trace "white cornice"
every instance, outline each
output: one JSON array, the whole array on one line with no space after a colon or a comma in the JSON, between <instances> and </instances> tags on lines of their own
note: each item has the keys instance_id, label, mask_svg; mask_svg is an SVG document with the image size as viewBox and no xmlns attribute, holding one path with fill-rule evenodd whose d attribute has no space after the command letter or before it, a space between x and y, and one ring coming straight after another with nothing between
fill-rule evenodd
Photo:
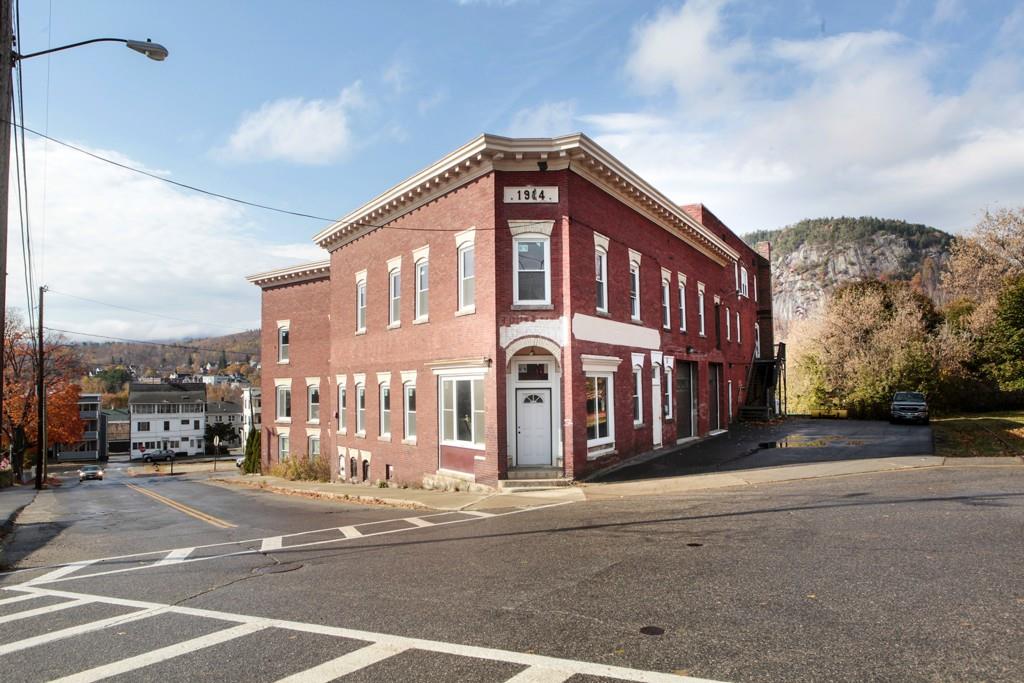
<instances>
[{"instance_id":1,"label":"white cornice","mask_svg":"<svg viewBox=\"0 0 1024 683\"><path fill-rule=\"evenodd\" d=\"M285 284L295 283L329 277L330 260L325 260L312 263L303 264L252 275L246 278L249 282L263 288Z\"/></svg>"},{"instance_id":2,"label":"white cornice","mask_svg":"<svg viewBox=\"0 0 1024 683\"><path fill-rule=\"evenodd\" d=\"M723 265L739 257L738 252L584 134L578 133L555 138L512 138L483 134L338 220L313 238L318 245L328 250L333 250L429 202L461 185L476 179L494 170L524 170L532 168L539 161L545 161L551 170L567 168L593 182L680 238Z\"/></svg>"}]
</instances>

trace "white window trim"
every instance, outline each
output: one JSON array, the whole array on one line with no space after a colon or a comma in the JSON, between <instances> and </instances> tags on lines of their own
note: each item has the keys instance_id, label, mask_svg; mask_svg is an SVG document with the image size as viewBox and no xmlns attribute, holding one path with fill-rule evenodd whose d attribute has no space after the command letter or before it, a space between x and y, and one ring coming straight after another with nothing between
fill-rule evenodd
<instances>
[{"instance_id":1,"label":"white window trim","mask_svg":"<svg viewBox=\"0 0 1024 683\"><path fill-rule=\"evenodd\" d=\"M485 373L476 372L474 368L471 372L458 374L452 373L446 373L440 374L438 409L439 423L439 441L441 445L481 451L486 450L486 443L480 444L454 439L448 440L444 439L444 382L471 381L479 381L484 382L482 389L486 390ZM471 414L477 412L473 393L471 388ZM485 403L484 413L486 418L486 397L484 397ZM453 434L457 434L457 430L453 427Z\"/></svg>"},{"instance_id":2,"label":"white window trim","mask_svg":"<svg viewBox=\"0 0 1024 683\"><path fill-rule=\"evenodd\" d=\"M706 308L705 285L701 282L697 282L698 300L698 307L699 329L698 334L702 337L706 337Z\"/></svg>"},{"instance_id":3,"label":"white window trim","mask_svg":"<svg viewBox=\"0 0 1024 683\"><path fill-rule=\"evenodd\" d=\"M429 257L429 244L412 251L413 266L414 314L413 324L421 324L429 321L429 292L430 288L429 283L430 276ZM419 272L420 266L426 266L427 270L428 285L425 290L420 290L420 283ZM420 294L424 291L426 291L427 301L427 314L422 314L419 309L420 307Z\"/></svg>"},{"instance_id":4,"label":"white window trim","mask_svg":"<svg viewBox=\"0 0 1024 683\"><path fill-rule=\"evenodd\" d=\"M680 332L687 332L686 309L686 294L685 279L681 277L678 286L679 304Z\"/></svg>"},{"instance_id":5,"label":"white window trim","mask_svg":"<svg viewBox=\"0 0 1024 683\"><path fill-rule=\"evenodd\" d=\"M378 423L378 440L390 442L392 434L391 427L391 414L393 411L390 405L387 411L388 415L388 431L384 433L383 428L384 404L383 400L385 388L388 392L389 396L389 403L393 403L393 398L391 395L391 385L390 381L391 373L377 373Z\"/></svg>"},{"instance_id":6,"label":"white window trim","mask_svg":"<svg viewBox=\"0 0 1024 683\"><path fill-rule=\"evenodd\" d=\"M603 294L604 306L595 305L596 312L607 314L609 310L607 271L608 261L608 254L607 247L597 244L599 235L595 232L595 271L597 271L596 263L596 259L599 254L602 258L600 272L595 272L595 280L600 282ZM605 245L607 245L607 238L604 238Z\"/></svg>"},{"instance_id":7,"label":"white window trim","mask_svg":"<svg viewBox=\"0 0 1024 683\"><path fill-rule=\"evenodd\" d=\"M310 419L309 416L311 409L310 391L312 387L316 387L319 394L320 389L320 377L305 377L306 384L307 412L307 423L312 424L320 424L320 419ZM322 398L321 396L321 400L318 404L318 409L322 406Z\"/></svg>"},{"instance_id":8,"label":"white window trim","mask_svg":"<svg viewBox=\"0 0 1024 683\"><path fill-rule=\"evenodd\" d=\"M646 356L644 353L639 353L635 352L631 354L632 368L632 380L634 384L632 390L637 392L638 399L639 415L639 419L634 418L633 422L634 426L642 426L644 422L643 381L643 372Z\"/></svg>"},{"instance_id":9,"label":"white window trim","mask_svg":"<svg viewBox=\"0 0 1024 683\"><path fill-rule=\"evenodd\" d=\"M282 424L288 424L292 421L290 416L284 417L279 415L280 407L280 402L278 397L279 389L282 388L287 388L291 393L291 388L292 382L291 378L274 378L275 392L274 396L275 400L275 422Z\"/></svg>"},{"instance_id":10,"label":"white window trim","mask_svg":"<svg viewBox=\"0 0 1024 683\"><path fill-rule=\"evenodd\" d=\"M552 268L550 252L551 248L550 232L546 235L541 232L530 232L518 234L513 233L513 262L512 266L513 276L513 305L520 306L546 306L551 305L551 276ZM519 279L518 246L519 242L539 242L543 245L544 255L544 299L519 299Z\"/></svg>"},{"instance_id":11,"label":"white window trim","mask_svg":"<svg viewBox=\"0 0 1024 683\"><path fill-rule=\"evenodd\" d=\"M629 278L630 276L630 288L635 288L636 294L635 301L631 296L630 301L630 312L631 320L641 322L641 311L640 272L640 268L639 264L630 263Z\"/></svg>"},{"instance_id":12,"label":"white window trim","mask_svg":"<svg viewBox=\"0 0 1024 683\"><path fill-rule=\"evenodd\" d=\"M475 255L475 239L476 229L473 227L454 235L457 259L457 306L456 316L467 315L475 313L476 274ZM463 276L463 269L462 252L470 248L474 249L474 302L471 304L466 304L463 300L463 290L462 286Z\"/></svg>"},{"instance_id":13,"label":"white window trim","mask_svg":"<svg viewBox=\"0 0 1024 683\"><path fill-rule=\"evenodd\" d=\"M282 427L277 429L277 434L276 435L278 440L277 449L278 462L282 462L286 460L290 457L290 432L289 428ZM281 437L284 437L287 441L288 448L284 450L285 455L283 459L281 456Z\"/></svg>"},{"instance_id":14,"label":"white window trim","mask_svg":"<svg viewBox=\"0 0 1024 683\"><path fill-rule=\"evenodd\" d=\"M619 357L597 355L585 354L581 354L582 370L586 373L613 372L617 370L622 361Z\"/></svg>"},{"instance_id":15,"label":"white window trim","mask_svg":"<svg viewBox=\"0 0 1024 683\"><path fill-rule=\"evenodd\" d=\"M289 359L281 359L281 332L284 330L289 332L289 358L290 356L290 320L280 320L276 321L277 325L277 338L276 340L278 348L278 354L277 363L281 365L289 364Z\"/></svg>"},{"instance_id":16,"label":"white window trim","mask_svg":"<svg viewBox=\"0 0 1024 683\"><path fill-rule=\"evenodd\" d=\"M742 344L741 331L741 322L740 311L737 310L735 313L736 323L735 321L736 336L736 340L737 344Z\"/></svg>"},{"instance_id":17,"label":"white window trim","mask_svg":"<svg viewBox=\"0 0 1024 683\"><path fill-rule=\"evenodd\" d=\"M731 341L731 331L732 327L731 318L731 310L727 305L725 311L726 335L726 341Z\"/></svg>"},{"instance_id":18,"label":"white window trim","mask_svg":"<svg viewBox=\"0 0 1024 683\"><path fill-rule=\"evenodd\" d=\"M740 267L740 294L741 296L749 298L749 277L747 269L744 267Z\"/></svg>"},{"instance_id":19,"label":"white window trim","mask_svg":"<svg viewBox=\"0 0 1024 683\"><path fill-rule=\"evenodd\" d=\"M400 255L387 260L388 286L388 322L387 329L395 329L401 327L401 263L402 259ZM397 275L398 279L398 287L396 292L395 290L393 277ZM399 309L395 317L394 305L396 298L398 301Z\"/></svg>"},{"instance_id":20,"label":"white window trim","mask_svg":"<svg viewBox=\"0 0 1024 683\"><path fill-rule=\"evenodd\" d=\"M368 300L367 271L362 269L355 274L356 296L356 334L364 334L366 331L366 319L368 311ZM361 285L363 289L363 316L362 325L359 324L359 290Z\"/></svg>"},{"instance_id":21,"label":"white window trim","mask_svg":"<svg viewBox=\"0 0 1024 683\"><path fill-rule=\"evenodd\" d=\"M355 432L355 436L361 438L365 438L365 414L364 415L364 424L360 425L359 414L359 390L362 389L363 393L364 405L365 403L365 374L359 373L353 375L354 383L353 381L355 402L354 407L356 417Z\"/></svg>"},{"instance_id":22,"label":"white window trim","mask_svg":"<svg viewBox=\"0 0 1024 683\"><path fill-rule=\"evenodd\" d=\"M347 423L346 406L343 406L341 400L341 393L345 391L346 405L348 401L347 384L347 375L336 375L336 381L337 385L336 396L338 400L337 408L338 414L338 422L337 433L343 435L347 435Z\"/></svg>"},{"instance_id":23,"label":"white window trim","mask_svg":"<svg viewBox=\"0 0 1024 683\"><path fill-rule=\"evenodd\" d=\"M403 436L402 443L408 445L417 445L417 435L408 436L408 428L409 424L408 419L409 415L408 402L408 389L416 390L416 371L402 371L400 374L401 378L402 388L403 422ZM419 424L417 410L417 434Z\"/></svg>"},{"instance_id":24,"label":"white window trim","mask_svg":"<svg viewBox=\"0 0 1024 683\"><path fill-rule=\"evenodd\" d=\"M662 323L663 329L671 330L671 300L670 291L671 273L668 269L662 268L662 319Z\"/></svg>"},{"instance_id":25,"label":"white window trim","mask_svg":"<svg viewBox=\"0 0 1024 683\"><path fill-rule=\"evenodd\" d=\"M586 378L601 378L606 379L607 385L608 428L609 436L592 439L587 438L587 459L591 460L615 451L615 411L614 388L615 368L622 359L614 359L616 362L614 367L609 367L606 362L600 361L588 370L585 364L584 373ZM605 448L591 452L590 449L602 446ZM594 356L593 358L610 358Z\"/></svg>"},{"instance_id":26,"label":"white window trim","mask_svg":"<svg viewBox=\"0 0 1024 683\"><path fill-rule=\"evenodd\" d=\"M667 403L664 411L665 419L670 420L674 419L674 389L673 382L674 362L675 360L673 356L665 356L663 365L665 377L664 381L667 385L665 390Z\"/></svg>"}]
</instances>

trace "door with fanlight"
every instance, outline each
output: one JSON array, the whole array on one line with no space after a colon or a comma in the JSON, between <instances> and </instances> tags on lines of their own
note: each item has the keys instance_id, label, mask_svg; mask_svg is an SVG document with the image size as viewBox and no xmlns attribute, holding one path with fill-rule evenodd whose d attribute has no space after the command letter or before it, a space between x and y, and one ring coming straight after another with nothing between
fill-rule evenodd
<instances>
[{"instance_id":1,"label":"door with fanlight","mask_svg":"<svg viewBox=\"0 0 1024 683\"><path fill-rule=\"evenodd\" d=\"M517 465L521 467L538 466L550 466L552 462L552 429L551 390L542 388L522 388L516 390L516 454Z\"/></svg>"}]
</instances>

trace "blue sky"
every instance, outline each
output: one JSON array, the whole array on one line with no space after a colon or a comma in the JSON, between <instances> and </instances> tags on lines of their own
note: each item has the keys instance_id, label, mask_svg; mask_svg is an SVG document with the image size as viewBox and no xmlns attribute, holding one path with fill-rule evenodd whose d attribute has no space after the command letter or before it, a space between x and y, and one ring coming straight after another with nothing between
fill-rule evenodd
<instances>
[{"instance_id":1,"label":"blue sky","mask_svg":"<svg viewBox=\"0 0 1024 683\"><path fill-rule=\"evenodd\" d=\"M98 36L150 38L169 47L170 59L158 64L114 44L88 46L24 62L26 125L106 156L222 193L321 216L338 217L482 132L541 137L583 130L680 203L703 201L739 233L824 215L879 215L963 231L988 208L1024 204L1024 3L915 0L901 2L620 1L446 0L411 2L89 2L36 0L21 7L22 53ZM242 280L245 274L324 255L308 239L324 224L226 204L116 169L28 136L28 165L37 280L55 289L46 306L54 327L142 339L243 330L258 325L259 291ZM9 298L15 306L24 300L16 239L12 241ZM184 323L93 305L57 291L194 321Z\"/></svg>"}]
</instances>

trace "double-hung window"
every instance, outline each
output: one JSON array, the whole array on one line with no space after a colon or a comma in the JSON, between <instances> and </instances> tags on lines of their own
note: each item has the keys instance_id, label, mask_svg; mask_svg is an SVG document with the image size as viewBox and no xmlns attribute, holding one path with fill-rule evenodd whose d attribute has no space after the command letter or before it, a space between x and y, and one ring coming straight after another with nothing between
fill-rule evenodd
<instances>
[{"instance_id":1,"label":"double-hung window","mask_svg":"<svg viewBox=\"0 0 1024 683\"><path fill-rule=\"evenodd\" d=\"M458 285L458 314L474 313L475 309L475 229L469 229L455 235L457 253Z\"/></svg>"},{"instance_id":2,"label":"double-hung window","mask_svg":"<svg viewBox=\"0 0 1024 683\"><path fill-rule=\"evenodd\" d=\"M337 403L338 409L338 431L344 433L347 431L347 387L345 381L339 381L338 386L338 399Z\"/></svg>"},{"instance_id":3,"label":"double-hung window","mask_svg":"<svg viewBox=\"0 0 1024 683\"><path fill-rule=\"evenodd\" d=\"M361 383L356 385L356 433L361 436L365 435L366 400L365 399L365 385Z\"/></svg>"},{"instance_id":4,"label":"double-hung window","mask_svg":"<svg viewBox=\"0 0 1024 683\"><path fill-rule=\"evenodd\" d=\"M401 299L401 271L399 267L389 268L389 327L398 327L400 323Z\"/></svg>"},{"instance_id":5,"label":"double-hung window","mask_svg":"<svg viewBox=\"0 0 1024 683\"><path fill-rule=\"evenodd\" d=\"M307 420L318 424L320 415L320 392L318 384L311 384L307 386Z\"/></svg>"},{"instance_id":6,"label":"double-hung window","mask_svg":"<svg viewBox=\"0 0 1024 683\"><path fill-rule=\"evenodd\" d=\"M698 283L698 292L697 299L698 311L699 333L702 337L706 335L706 325L705 296L703 284Z\"/></svg>"},{"instance_id":7,"label":"double-hung window","mask_svg":"<svg viewBox=\"0 0 1024 683\"><path fill-rule=\"evenodd\" d=\"M308 457L310 461L315 461L320 455L320 436L309 436L307 439L307 447Z\"/></svg>"},{"instance_id":8,"label":"double-hung window","mask_svg":"<svg viewBox=\"0 0 1024 683\"><path fill-rule=\"evenodd\" d=\"M679 316L680 322L679 327L680 331L685 332L687 331L686 311L686 282L682 275L679 273L678 286L679 308Z\"/></svg>"},{"instance_id":9,"label":"double-hung window","mask_svg":"<svg viewBox=\"0 0 1024 683\"><path fill-rule=\"evenodd\" d=\"M366 332L367 291L366 271L360 271L356 276L356 334Z\"/></svg>"},{"instance_id":10,"label":"double-hung window","mask_svg":"<svg viewBox=\"0 0 1024 683\"><path fill-rule=\"evenodd\" d=\"M283 433L278 435L278 458L279 462L283 462L287 460L289 455L289 435Z\"/></svg>"},{"instance_id":11,"label":"double-hung window","mask_svg":"<svg viewBox=\"0 0 1024 683\"><path fill-rule=\"evenodd\" d=\"M736 330L736 340L738 344L742 343L741 334L741 325L740 312L737 310L735 314L736 318L735 324Z\"/></svg>"},{"instance_id":12,"label":"double-hung window","mask_svg":"<svg viewBox=\"0 0 1024 683\"><path fill-rule=\"evenodd\" d=\"M547 236L527 234L514 237L514 305L541 305L550 304L550 240Z\"/></svg>"},{"instance_id":13,"label":"double-hung window","mask_svg":"<svg viewBox=\"0 0 1024 683\"><path fill-rule=\"evenodd\" d=\"M641 255L630 248L630 266L629 270L630 280L630 288L629 292L630 300L630 308L631 318L635 321L641 320L640 294L640 271Z\"/></svg>"},{"instance_id":14,"label":"double-hung window","mask_svg":"<svg viewBox=\"0 0 1024 683\"><path fill-rule=\"evenodd\" d=\"M415 317L414 322L420 322L428 320L429 310L429 262L425 257L416 262L414 270L415 274Z\"/></svg>"},{"instance_id":15,"label":"double-hung window","mask_svg":"<svg viewBox=\"0 0 1024 683\"><path fill-rule=\"evenodd\" d=\"M642 389L643 385L643 373L641 367L634 366L633 371L633 386L632 399L633 419L634 425L640 425L643 421Z\"/></svg>"},{"instance_id":16,"label":"double-hung window","mask_svg":"<svg viewBox=\"0 0 1024 683\"><path fill-rule=\"evenodd\" d=\"M289 327L286 325L281 325L279 322L278 333L278 362L283 363L287 363L289 359Z\"/></svg>"},{"instance_id":17,"label":"double-hung window","mask_svg":"<svg viewBox=\"0 0 1024 683\"><path fill-rule=\"evenodd\" d=\"M665 359L664 373L662 383L662 390L664 394L662 404L663 414L666 420L673 419L673 389L672 366L673 360L669 358Z\"/></svg>"},{"instance_id":18,"label":"double-hung window","mask_svg":"<svg viewBox=\"0 0 1024 683\"><path fill-rule=\"evenodd\" d=\"M607 296L607 253L601 249L597 249L595 253L595 270L596 292L596 311L604 313L608 313Z\"/></svg>"},{"instance_id":19,"label":"double-hung window","mask_svg":"<svg viewBox=\"0 0 1024 683\"><path fill-rule=\"evenodd\" d=\"M279 420L290 420L291 416L291 390L290 386L280 385L276 387L276 418Z\"/></svg>"},{"instance_id":20,"label":"double-hung window","mask_svg":"<svg viewBox=\"0 0 1024 683\"><path fill-rule=\"evenodd\" d=\"M404 432L406 441L415 441L417 435L416 412L416 384L409 382L403 384L404 402Z\"/></svg>"},{"instance_id":21,"label":"double-hung window","mask_svg":"<svg viewBox=\"0 0 1024 683\"><path fill-rule=\"evenodd\" d=\"M661 285L662 324L664 329L671 329L670 308L670 281L668 271L663 271L663 275Z\"/></svg>"},{"instance_id":22,"label":"double-hung window","mask_svg":"<svg viewBox=\"0 0 1024 683\"><path fill-rule=\"evenodd\" d=\"M472 377L463 378L457 377L441 377L441 386L442 442L448 445L478 448L482 448L485 443L485 433L483 379Z\"/></svg>"},{"instance_id":23,"label":"double-hung window","mask_svg":"<svg viewBox=\"0 0 1024 683\"><path fill-rule=\"evenodd\" d=\"M740 267L740 293L742 296L749 297L749 291L748 272L745 267Z\"/></svg>"},{"instance_id":24,"label":"double-hung window","mask_svg":"<svg viewBox=\"0 0 1024 683\"><path fill-rule=\"evenodd\" d=\"M379 436L382 438L390 438L391 432L390 418L391 410L391 402L390 385L386 383L379 384Z\"/></svg>"},{"instance_id":25,"label":"double-hung window","mask_svg":"<svg viewBox=\"0 0 1024 683\"><path fill-rule=\"evenodd\" d=\"M725 315L726 331L726 340L731 342L731 312L729 308L730 307L726 307Z\"/></svg>"}]
</instances>

